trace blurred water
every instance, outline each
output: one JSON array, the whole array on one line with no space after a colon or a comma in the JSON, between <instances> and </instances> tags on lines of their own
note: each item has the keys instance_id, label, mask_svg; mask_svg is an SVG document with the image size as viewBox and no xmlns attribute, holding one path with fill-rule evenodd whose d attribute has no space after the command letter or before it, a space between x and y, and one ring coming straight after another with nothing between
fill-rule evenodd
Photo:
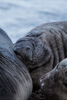
<instances>
[{"instance_id":1,"label":"blurred water","mask_svg":"<svg viewBox=\"0 0 67 100\"><path fill-rule=\"evenodd\" d=\"M43 23L57 21L63 21L67 20L67 0L0 0L0 27L6 31L12 40L14 42L21 37L25 36L28 31L30 31L30 30L38 25L42 24Z\"/></svg>"}]
</instances>

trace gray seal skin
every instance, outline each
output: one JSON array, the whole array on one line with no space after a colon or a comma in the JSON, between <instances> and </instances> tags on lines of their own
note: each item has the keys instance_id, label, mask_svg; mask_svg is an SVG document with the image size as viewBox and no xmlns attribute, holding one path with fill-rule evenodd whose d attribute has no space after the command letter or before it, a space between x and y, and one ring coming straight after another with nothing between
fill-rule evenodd
<instances>
[{"instance_id":1,"label":"gray seal skin","mask_svg":"<svg viewBox=\"0 0 67 100\"><path fill-rule=\"evenodd\" d=\"M5 32L1 29L0 30L0 100L27 100L30 95L32 91L32 81L29 73L27 69L24 64L20 61L13 51L13 45L10 39Z\"/></svg>"},{"instance_id":2,"label":"gray seal skin","mask_svg":"<svg viewBox=\"0 0 67 100\"><path fill-rule=\"evenodd\" d=\"M67 58L63 60L58 64L56 66L53 70L47 73L42 76L41 77L39 81L40 83L41 88L45 96L45 100L67 100Z\"/></svg>"},{"instance_id":3,"label":"gray seal skin","mask_svg":"<svg viewBox=\"0 0 67 100\"><path fill-rule=\"evenodd\" d=\"M37 85L38 85L38 81L40 77L40 76L54 68L56 64L60 62L62 60L67 57L67 21L63 22L56 22L44 24L35 28L29 32L26 36L18 40L14 45L14 52L21 57L21 59L28 68L31 74L33 81L34 84Z\"/></svg>"}]
</instances>

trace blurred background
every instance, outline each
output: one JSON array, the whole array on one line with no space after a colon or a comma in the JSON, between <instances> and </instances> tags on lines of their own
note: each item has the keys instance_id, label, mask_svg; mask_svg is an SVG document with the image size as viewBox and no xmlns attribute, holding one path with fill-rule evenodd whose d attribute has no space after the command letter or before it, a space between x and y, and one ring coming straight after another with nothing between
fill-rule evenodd
<instances>
[{"instance_id":1,"label":"blurred background","mask_svg":"<svg viewBox=\"0 0 67 100\"><path fill-rule=\"evenodd\" d=\"M67 0L0 0L0 28L4 29L7 33L13 42L13 43L17 41L17 39L19 39L21 37L25 36L27 32L28 32L33 28L39 25L47 22L60 21L66 21L67 19Z\"/></svg>"}]
</instances>

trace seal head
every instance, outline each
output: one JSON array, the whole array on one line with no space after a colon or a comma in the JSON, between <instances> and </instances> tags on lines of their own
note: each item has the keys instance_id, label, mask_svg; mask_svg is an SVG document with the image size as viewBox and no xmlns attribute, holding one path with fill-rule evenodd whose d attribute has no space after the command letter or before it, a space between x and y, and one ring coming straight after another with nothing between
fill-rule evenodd
<instances>
[{"instance_id":1,"label":"seal head","mask_svg":"<svg viewBox=\"0 0 67 100\"><path fill-rule=\"evenodd\" d=\"M43 75L40 79L41 80L39 80L42 91L44 91L44 95L45 95L47 100L67 100L67 59L65 59L59 63L53 70Z\"/></svg>"},{"instance_id":2,"label":"seal head","mask_svg":"<svg viewBox=\"0 0 67 100\"><path fill-rule=\"evenodd\" d=\"M48 58L49 59L51 55L49 49L49 47L45 44L44 46L44 44L38 36L38 38L34 37L36 38L32 37L27 37L29 36L22 38L18 40L14 46L14 49L15 53L19 55L24 63L26 64L28 68L32 70L33 69L40 67L43 67L41 66L48 62Z\"/></svg>"}]
</instances>

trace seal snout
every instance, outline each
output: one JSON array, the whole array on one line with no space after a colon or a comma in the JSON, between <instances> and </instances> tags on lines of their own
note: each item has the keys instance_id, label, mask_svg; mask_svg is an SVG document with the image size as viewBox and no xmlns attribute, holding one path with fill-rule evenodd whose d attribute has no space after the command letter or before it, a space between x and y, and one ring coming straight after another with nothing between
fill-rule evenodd
<instances>
[{"instance_id":1,"label":"seal snout","mask_svg":"<svg viewBox=\"0 0 67 100\"><path fill-rule=\"evenodd\" d=\"M47 87L47 89L52 87L54 84L54 74L51 72L48 73L43 75L40 79L40 84L42 89L46 89Z\"/></svg>"},{"instance_id":2,"label":"seal snout","mask_svg":"<svg viewBox=\"0 0 67 100\"><path fill-rule=\"evenodd\" d=\"M33 53L31 52L33 52L32 49L33 48L31 44L27 42L22 41L22 43L19 42L14 45L14 52L20 56L22 56L20 57L24 60L30 60L31 62L32 58Z\"/></svg>"}]
</instances>

